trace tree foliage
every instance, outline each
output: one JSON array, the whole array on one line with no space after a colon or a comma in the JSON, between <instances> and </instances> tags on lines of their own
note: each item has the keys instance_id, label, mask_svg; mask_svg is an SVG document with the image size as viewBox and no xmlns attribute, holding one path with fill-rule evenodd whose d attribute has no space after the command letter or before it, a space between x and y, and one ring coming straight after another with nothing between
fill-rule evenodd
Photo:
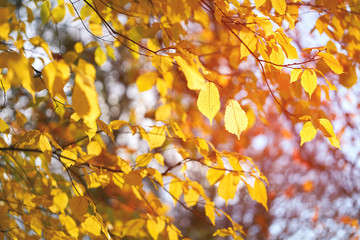
<instances>
[{"instance_id":1,"label":"tree foliage","mask_svg":"<svg viewBox=\"0 0 360 240\"><path fill-rule=\"evenodd\" d=\"M288 155L311 169L317 169L316 162L306 161L299 155L308 153L312 142L319 142L315 135L320 135L321 152L333 154L336 163L345 162L343 170L351 166L358 169L341 150L349 136L357 132L355 114L344 113L340 101L351 97L349 89L356 84L360 52L360 2L336 0L327 1L273 0L215 0L123 1L103 0L63 1L37 0L26 3L17 1L2 1L0 5L0 78L3 97L0 117L0 165L0 236L5 239L81 239L85 236L97 239L166 239L224 237L242 239L252 232L238 222L234 207L238 196L248 196L258 204L255 209L269 209L279 189L271 190L272 181L266 178L287 162L281 158ZM199 229L187 230L181 223L183 210L205 225ZM343 214L338 219L343 224L350 226L353 238L360 227L355 216ZM262 153L256 146L262 136L273 140ZM307 180L301 185L304 192L313 192L315 180ZM315 23L311 30L307 25L308 21ZM317 222L319 209L312 221ZM336 172L325 164L323 168ZM288 190L286 197L294 197ZM268 237L268 229L262 235ZM315 14L307 16L307 11Z\"/></svg>"}]
</instances>

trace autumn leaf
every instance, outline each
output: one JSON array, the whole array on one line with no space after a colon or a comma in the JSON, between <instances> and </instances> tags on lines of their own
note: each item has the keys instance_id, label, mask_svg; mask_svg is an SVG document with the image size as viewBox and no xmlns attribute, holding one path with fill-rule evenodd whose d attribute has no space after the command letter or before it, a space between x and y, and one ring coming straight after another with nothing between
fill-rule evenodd
<instances>
[{"instance_id":1,"label":"autumn leaf","mask_svg":"<svg viewBox=\"0 0 360 240\"><path fill-rule=\"evenodd\" d=\"M153 219L151 218L146 221L147 230L148 230L151 236L154 240L157 240L160 233L164 230L165 226L165 221L158 217Z\"/></svg>"},{"instance_id":2,"label":"autumn leaf","mask_svg":"<svg viewBox=\"0 0 360 240\"><path fill-rule=\"evenodd\" d=\"M104 51L99 47L97 48L96 49L94 55L95 62L100 66L101 66L106 62L107 58L107 57Z\"/></svg>"},{"instance_id":3,"label":"autumn leaf","mask_svg":"<svg viewBox=\"0 0 360 240\"><path fill-rule=\"evenodd\" d=\"M328 53L323 52L319 52L318 55L322 57L326 63L336 74L340 74L343 73L343 68L338 61L334 56Z\"/></svg>"},{"instance_id":4,"label":"autumn leaf","mask_svg":"<svg viewBox=\"0 0 360 240\"><path fill-rule=\"evenodd\" d=\"M239 103L236 101L232 99L230 99L227 103L224 117L225 127L227 131L236 135L237 135L238 139L240 139L240 135L247 127L248 122L245 111L241 108Z\"/></svg>"},{"instance_id":5,"label":"autumn leaf","mask_svg":"<svg viewBox=\"0 0 360 240\"><path fill-rule=\"evenodd\" d=\"M226 205L229 199L233 199L235 195L237 187L238 184L240 180L240 176L237 174L233 172L230 172L223 177L219 184L218 189L217 191L219 196L223 198L226 202Z\"/></svg>"},{"instance_id":6,"label":"autumn leaf","mask_svg":"<svg viewBox=\"0 0 360 240\"><path fill-rule=\"evenodd\" d=\"M303 72L303 70L301 69L292 69L291 72L291 78L290 83L296 82L299 78Z\"/></svg>"},{"instance_id":7,"label":"autumn leaf","mask_svg":"<svg viewBox=\"0 0 360 240\"><path fill-rule=\"evenodd\" d=\"M183 187L182 189L183 184L182 183L179 179L173 178L172 179L170 183L169 190L169 191L171 195L172 196L174 201L174 205L176 205L176 204L180 198L183 192Z\"/></svg>"},{"instance_id":8,"label":"autumn leaf","mask_svg":"<svg viewBox=\"0 0 360 240\"><path fill-rule=\"evenodd\" d=\"M212 121L215 116L220 109L220 98L218 90L214 83L210 82L206 82L205 85L204 89L202 89L199 93L198 99L197 100L197 104L199 111L209 119L210 123L210 125L212 125Z\"/></svg>"},{"instance_id":9,"label":"autumn leaf","mask_svg":"<svg viewBox=\"0 0 360 240\"><path fill-rule=\"evenodd\" d=\"M165 127L163 126L155 126L149 131L148 138L148 142L151 150L155 148L161 147L164 143L166 139L165 131Z\"/></svg>"},{"instance_id":10,"label":"autumn leaf","mask_svg":"<svg viewBox=\"0 0 360 240\"><path fill-rule=\"evenodd\" d=\"M304 125L301 131L300 132L301 141L300 146L304 145L303 144L303 143L311 141L316 135L317 131L313 125L312 125L311 121L307 121Z\"/></svg>"},{"instance_id":11,"label":"autumn leaf","mask_svg":"<svg viewBox=\"0 0 360 240\"><path fill-rule=\"evenodd\" d=\"M194 90L201 90L205 88L205 80L204 78L199 71L197 67L194 63L189 64L185 59L179 56L175 56L174 58L184 74L187 80L187 85L189 89Z\"/></svg>"},{"instance_id":12,"label":"autumn leaf","mask_svg":"<svg viewBox=\"0 0 360 240\"><path fill-rule=\"evenodd\" d=\"M286 10L286 4L285 0L271 0L271 2L273 6L273 7L276 11L277 12L281 15L284 15Z\"/></svg>"},{"instance_id":13,"label":"autumn leaf","mask_svg":"<svg viewBox=\"0 0 360 240\"><path fill-rule=\"evenodd\" d=\"M137 78L136 83L137 86L140 92L146 91L151 89L154 85L158 76L157 73L153 72L148 72L146 73L141 75Z\"/></svg>"},{"instance_id":14,"label":"autumn leaf","mask_svg":"<svg viewBox=\"0 0 360 240\"><path fill-rule=\"evenodd\" d=\"M100 236L101 232L101 224L95 216L89 216L82 224L83 228L89 233L96 236Z\"/></svg>"},{"instance_id":15,"label":"autumn leaf","mask_svg":"<svg viewBox=\"0 0 360 240\"><path fill-rule=\"evenodd\" d=\"M254 187L252 187L248 184L246 184L249 192L249 194L253 200L255 200L263 205L266 210L268 211L267 200L267 194L266 189L264 183L260 180L255 178Z\"/></svg>"},{"instance_id":16,"label":"autumn leaf","mask_svg":"<svg viewBox=\"0 0 360 240\"><path fill-rule=\"evenodd\" d=\"M311 98L312 93L314 92L316 87L317 87L317 77L314 71L315 70L309 69L305 69L301 76L301 84L305 91L306 92L308 93L310 98Z\"/></svg>"},{"instance_id":17,"label":"autumn leaf","mask_svg":"<svg viewBox=\"0 0 360 240\"><path fill-rule=\"evenodd\" d=\"M65 85L68 81L70 76L70 69L68 65L69 64L66 64L64 60L60 60L58 61L54 61L46 65L43 70L43 77L45 85L51 95L55 97L56 96L60 97L64 100L66 100L66 97L64 92L63 89Z\"/></svg>"},{"instance_id":18,"label":"autumn leaf","mask_svg":"<svg viewBox=\"0 0 360 240\"><path fill-rule=\"evenodd\" d=\"M257 9L261 7L266 1L267 0L255 0L255 4Z\"/></svg>"},{"instance_id":19,"label":"autumn leaf","mask_svg":"<svg viewBox=\"0 0 360 240\"><path fill-rule=\"evenodd\" d=\"M95 122L100 115L100 110L97 99L97 95L95 85L94 83L95 79L95 69L92 65L81 59L80 58L78 65L74 69L76 73L75 78L75 84L72 97L72 105L74 109L80 116L86 120Z\"/></svg>"},{"instance_id":20,"label":"autumn leaf","mask_svg":"<svg viewBox=\"0 0 360 240\"><path fill-rule=\"evenodd\" d=\"M199 195L197 191L193 188L189 188L184 190L184 200L188 207L190 207L195 206L198 201L199 197Z\"/></svg>"}]
</instances>

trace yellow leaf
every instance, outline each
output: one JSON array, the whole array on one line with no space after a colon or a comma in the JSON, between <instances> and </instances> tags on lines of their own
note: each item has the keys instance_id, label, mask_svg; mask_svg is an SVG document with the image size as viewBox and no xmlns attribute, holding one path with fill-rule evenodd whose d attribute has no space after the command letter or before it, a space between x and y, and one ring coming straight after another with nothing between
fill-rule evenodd
<instances>
[{"instance_id":1,"label":"yellow leaf","mask_svg":"<svg viewBox=\"0 0 360 240\"><path fill-rule=\"evenodd\" d=\"M0 69L7 68L7 73L5 77L5 82L9 82L12 86L16 86L20 84L33 96L35 96L35 90L34 88L29 65L27 58L22 55L15 52L0 52Z\"/></svg>"},{"instance_id":2,"label":"yellow leaf","mask_svg":"<svg viewBox=\"0 0 360 240\"><path fill-rule=\"evenodd\" d=\"M75 74L76 72L75 79L75 83L72 98L72 105L74 109L82 118L91 122L96 120L100 115L100 109L98 104L97 95L94 82L95 80L95 70L94 66L86 62L85 60L79 59L78 66L74 68Z\"/></svg>"},{"instance_id":3,"label":"yellow leaf","mask_svg":"<svg viewBox=\"0 0 360 240\"><path fill-rule=\"evenodd\" d=\"M153 153L145 153L147 154L142 154L136 157L136 165L139 167L144 167L148 165L150 163L154 156Z\"/></svg>"},{"instance_id":4,"label":"yellow leaf","mask_svg":"<svg viewBox=\"0 0 360 240\"><path fill-rule=\"evenodd\" d=\"M100 236L101 232L101 224L95 216L89 216L82 224L82 226L87 232L92 234L96 236Z\"/></svg>"},{"instance_id":5,"label":"yellow leaf","mask_svg":"<svg viewBox=\"0 0 360 240\"><path fill-rule=\"evenodd\" d=\"M166 230L168 233L169 240L178 240L178 236L180 232L175 226L171 224L172 225L168 225Z\"/></svg>"},{"instance_id":6,"label":"yellow leaf","mask_svg":"<svg viewBox=\"0 0 360 240\"><path fill-rule=\"evenodd\" d=\"M89 205L89 201L87 197L83 196L76 196L72 198L71 198L69 202L69 206L76 218L80 219L85 213L87 213Z\"/></svg>"},{"instance_id":7,"label":"yellow leaf","mask_svg":"<svg viewBox=\"0 0 360 240\"><path fill-rule=\"evenodd\" d=\"M314 71L315 70L309 69L305 69L301 76L301 84L305 91L306 92L308 93L310 98L311 98L312 93L313 93L317 86L317 77Z\"/></svg>"},{"instance_id":8,"label":"yellow leaf","mask_svg":"<svg viewBox=\"0 0 360 240\"><path fill-rule=\"evenodd\" d=\"M187 81L187 85L189 89L194 90L200 90L204 88L205 86L205 80L201 73L199 72L198 68L195 64L191 58L191 64L190 64L180 56L175 56L174 58L179 66L181 67L181 69L185 76Z\"/></svg>"},{"instance_id":9,"label":"yellow leaf","mask_svg":"<svg viewBox=\"0 0 360 240\"><path fill-rule=\"evenodd\" d=\"M67 167L69 167L76 164L77 160L77 154L69 150L65 150L61 153L60 158L61 162Z\"/></svg>"},{"instance_id":10,"label":"yellow leaf","mask_svg":"<svg viewBox=\"0 0 360 240\"><path fill-rule=\"evenodd\" d=\"M10 133L10 129L9 127L4 120L0 118L0 131L1 133L5 133L6 135Z\"/></svg>"},{"instance_id":11,"label":"yellow leaf","mask_svg":"<svg viewBox=\"0 0 360 240\"><path fill-rule=\"evenodd\" d=\"M137 78L136 83L137 86L140 92L146 91L151 89L154 85L158 76L159 75L155 72L148 72L146 73L141 75Z\"/></svg>"},{"instance_id":12,"label":"yellow leaf","mask_svg":"<svg viewBox=\"0 0 360 240\"><path fill-rule=\"evenodd\" d=\"M77 239L79 235L79 229L75 221L69 216L64 214L60 214L59 216L59 220L62 226L66 226L65 227L67 231L72 237Z\"/></svg>"},{"instance_id":13,"label":"yellow leaf","mask_svg":"<svg viewBox=\"0 0 360 240\"><path fill-rule=\"evenodd\" d=\"M48 151L52 151L52 149L48 139L45 135L41 134L39 140L39 145L42 152Z\"/></svg>"},{"instance_id":14,"label":"yellow leaf","mask_svg":"<svg viewBox=\"0 0 360 240\"><path fill-rule=\"evenodd\" d=\"M226 205L229 199L233 199L235 195L237 187L238 184L240 180L240 176L237 174L233 172L229 172L231 173L226 174L220 182L217 191L219 196L223 198L226 202Z\"/></svg>"},{"instance_id":15,"label":"yellow leaf","mask_svg":"<svg viewBox=\"0 0 360 240\"><path fill-rule=\"evenodd\" d=\"M107 45L106 48L107 55L113 60L115 61L116 59L113 47L112 47L109 45Z\"/></svg>"},{"instance_id":16,"label":"yellow leaf","mask_svg":"<svg viewBox=\"0 0 360 240\"><path fill-rule=\"evenodd\" d=\"M335 148L341 149L340 143L337 137L336 136L334 137L330 137L328 138L332 146L337 147Z\"/></svg>"},{"instance_id":17,"label":"yellow leaf","mask_svg":"<svg viewBox=\"0 0 360 240\"><path fill-rule=\"evenodd\" d=\"M307 121L304 125L301 131L300 132L301 141L300 146L304 145L303 144L303 143L311 141L316 135L317 131L313 125L312 125L311 121Z\"/></svg>"},{"instance_id":18,"label":"yellow leaf","mask_svg":"<svg viewBox=\"0 0 360 240\"><path fill-rule=\"evenodd\" d=\"M76 52L72 51L68 51L63 55L63 59L64 59L66 63L71 64L69 63L74 63L78 58L79 55Z\"/></svg>"},{"instance_id":19,"label":"yellow leaf","mask_svg":"<svg viewBox=\"0 0 360 240\"><path fill-rule=\"evenodd\" d=\"M288 37L287 37L282 28L278 28L280 29L277 29L275 34L277 42L278 42L286 55L287 58L290 59L299 59L296 48L292 45L291 44L292 39ZM287 14L291 19L291 17L287 12Z\"/></svg>"},{"instance_id":20,"label":"yellow leaf","mask_svg":"<svg viewBox=\"0 0 360 240\"><path fill-rule=\"evenodd\" d=\"M290 83L296 82L299 78L300 74L301 75L303 71L302 69L295 69L291 70L291 78Z\"/></svg>"},{"instance_id":21,"label":"yellow leaf","mask_svg":"<svg viewBox=\"0 0 360 240\"><path fill-rule=\"evenodd\" d=\"M156 153L155 152L154 157L162 166L164 166L164 156L160 153Z\"/></svg>"},{"instance_id":22,"label":"yellow leaf","mask_svg":"<svg viewBox=\"0 0 360 240\"><path fill-rule=\"evenodd\" d=\"M114 120L109 123L109 127L114 130L117 130L121 128L126 125L128 125L128 122L123 120Z\"/></svg>"},{"instance_id":23,"label":"yellow leaf","mask_svg":"<svg viewBox=\"0 0 360 240\"><path fill-rule=\"evenodd\" d=\"M339 74L343 73L343 68L338 61L334 56L334 55L327 53L323 52L319 52L318 55L322 57L328 66L337 74Z\"/></svg>"},{"instance_id":24,"label":"yellow leaf","mask_svg":"<svg viewBox=\"0 0 360 240\"><path fill-rule=\"evenodd\" d=\"M257 48L257 43L258 41L256 37L253 32L246 28L242 28L239 34L240 40L241 38L244 43L245 44L241 44L240 49L240 57L243 58L251 54L249 51L254 52ZM250 51L249 50L250 48Z\"/></svg>"},{"instance_id":25,"label":"yellow leaf","mask_svg":"<svg viewBox=\"0 0 360 240\"><path fill-rule=\"evenodd\" d=\"M277 12L281 15L284 15L286 10L286 4L285 0L271 0L272 5L276 12Z\"/></svg>"},{"instance_id":26,"label":"yellow leaf","mask_svg":"<svg viewBox=\"0 0 360 240\"><path fill-rule=\"evenodd\" d=\"M159 70L160 73L164 73L168 72L171 68L173 64L171 58L165 56L155 55L151 58L152 65Z\"/></svg>"},{"instance_id":27,"label":"yellow leaf","mask_svg":"<svg viewBox=\"0 0 360 240\"><path fill-rule=\"evenodd\" d=\"M148 219L146 223L147 229L149 232L151 236L154 240L157 240L159 234L164 230L165 226L165 222L159 217L158 217L154 219Z\"/></svg>"},{"instance_id":28,"label":"yellow leaf","mask_svg":"<svg viewBox=\"0 0 360 240\"><path fill-rule=\"evenodd\" d=\"M67 206L69 201L67 194L65 193L58 189L54 189L52 192L52 195L54 195L53 200L53 206L54 206L59 210L54 212L59 212L57 211L63 212ZM59 190L60 191L53 191L55 190Z\"/></svg>"},{"instance_id":29,"label":"yellow leaf","mask_svg":"<svg viewBox=\"0 0 360 240\"><path fill-rule=\"evenodd\" d=\"M253 189L249 184L246 184L249 192L249 194L253 200L255 200L263 205L268 212L267 201L267 195L266 188L263 182L258 179L255 179L254 185Z\"/></svg>"},{"instance_id":30,"label":"yellow leaf","mask_svg":"<svg viewBox=\"0 0 360 240\"><path fill-rule=\"evenodd\" d=\"M107 58L107 57L104 51L99 47L96 48L98 49L96 49L94 54L95 62L100 66L101 66L106 62Z\"/></svg>"},{"instance_id":31,"label":"yellow leaf","mask_svg":"<svg viewBox=\"0 0 360 240\"><path fill-rule=\"evenodd\" d=\"M202 156L207 156L209 152L209 149L208 144L205 139L201 138L197 138L199 137L195 138L195 143L198 150L200 154L204 155Z\"/></svg>"},{"instance_id":32,"label":"yellow leaf","mask_svg":"<svg viewBox=\"0 0 360 240\"><path fill-rule=\"evenodd\" d=\"M206 82L208 83L205 83L205 86L199 93L197 101L197 105L200 112L208 118L210 122L210 125L212 125L212 121L215 116L220 109L220 99L219 92L217 88L214 83L210 82Z\"/></svg>"},{"instance_id":33,"label":"yellow leaf","mask_svg":"<svg viewBox=\"0 0 360 240\"><path fill-rule=\"evenodd\" d=\"M333 127L331 123L328 119L322 118L318 120L320 124L319 128L323 133L329 140L332 145L337 148L341 149L339 142L339 141L336 136L334 132Z\"/></svg>"},{"instance_id":34,"label":"yellow leaf","mask_svg":"<svg viewBox=\"0 0 360 240\"><path fill-rule=\"evenodd\" d=\"M123 235L127 236L131 236L136 237L139 233L139 232L144 225L145 224L145 220L143 219L133 219L131 220L126 222L124 227L123 230Z\"/></svg>"},{"instance_id":35,"label":"yellow leaf","mask_svg":"<svg viewBox=\"0 0 360 240\"><path fill-rule=\"evenodd\" d=\"M205 206L205 213L206 215L210 220L214 227L215 225L215 218L214 203L210 201L206 201Z\"/></svg>"},{"instance_id":36,"label":"yellow leaf","mask_svg":"<svg viewBox=\"0 0 360 240\"><path fill-rule=\"evenodd\" d=\"M209 169L206 176L208 181L210 185L212 185L218 182L225 174L224 166L222 161L220 158L220 162L218 159L218 165L210 168Z\"/></svg>"},{"instance_id":37,"label":"yellow leaf","mask_svg":"<svg viewBox=\"0 0 360 240\"><path fill-rule=\"evenodd\" d=\"M102 153L102 148L100 144L98 142L94 141L90 142L87 146L87 151L89 155L92 155L96 156L100 155L101 151Z\"/></svg>"},{"instance_id":38,"label":"yellow leaf","mask_svg":"<svg viewBox=\"0 0 360 240\"><path fill-rule=\"evenodd\" d=\"M43 77L45 85L49 92L53 97L57 96L63 98L61 99L66 100L66 96L63 90L64 87L68 80L70 76L70 69L68 65L62 60L58 60L60 61L55 61L48 64L44 67L43 72Z\"/></svg>"},{"instance_id":39,"label":"yellow leaf","mask_svg":"<svg viewBox=\"0 0 360 240\"><path fill-rule=\"evenodd\" d=\"M3 40L7 41L9 36L10 30L10 24L7 22L3 23L1 23L0 26L0 39Z\"/></svg>"},{"instance_id":40,"label":"yellow leaf","mask_svg":"<svg viewBox=\"0 0 360 240\"><path fill-rule=\"evenodd\" d=\"M34 216L32 218L31 216L30 222L30 226L33 231L38 235L41 236L42 230L43 226L44 228L42 221L41 223L40 219Z\"/></svg>"},{"instance_id":41,"label":"yellow leaf","mask_svg":"<svg viewBox=\"0 0 360 240\"><path fill-rule=\"evenodd\" d=\"M52 9L51 13L53 22L56 23L60 22L64 19L66 11L65 10L65 5L61 5L57 6L53 9Z\"/></svg>"},{"instance_id":42,"label":"yellow leaf","mask_svg":"<svg viewBox=\"0 0 360 240\"><path fill-rule=\"evenodd\" d=\"M322 72L316 69L314 69L316 73L319 73L324 78L326 82L329 86L330 90L334 90L337 91L337 90L336 86L331 83L325 76Z\"/></svg>"},{"instance_id":43,"label":"yellow leaf","mask_svg":"<svg viewBox=\"0 0 360 240\"><path fill-rule=\"evenodd\" d=\"M148 142L151 150L155 148L161 147L164 143L166 139L165 132L165 126L159 126L161 127L156 126L152 128L148 134Z\"/></svg>"},{"instance_id":44,"label":"yellow leaf","mask_svg":"<svg viewBox=\"0 0 360 240\"><path fill-rule=\"evenodd\" d=\"M97 119L96 122L99 128L100 129L111 138L112 142L114 142L114 139L113 132L109 125L108 125L101 120L99 119Z\"/></svg>"},{"instance_id":45,"label":"yellow leaf","mask_svg":"<svg viewBox=\"0 0 360 240\"><path fill-rule=\"evenodd\" d=\"M83 46L82 42L77 42L74 46L74 48L75 52L79 54L83 52L84 49Z\"/></svg>"},{"instance_id":46,"label":"yellow leaf","mask_svg":"<svg viewBox=\"0 0 360 240\"><path fill-rule=\"evenodd\" d=\"M40 14L42 23L45 24L47 22L48 22L50 15L50 9L51 7L50 2L51 1L47 0L43 2L40 9Z\"/></svg>"},{"instance_id":47,"label":"yellow leaf","mask_svg":"<svg viewBox=\"0 0 360 240\"><path fill-rule=\"evenodd\" d=\"M267 0L255 0L255 4L257 9L261 7L266 1Z\"/></svg>"},{"instance_id":48,"label":"yellow leaf","mask_svg":"<svg viewBox=\"0 0 360 240\"><path fill-rule=\"evenodd\" d=\"M227 102L224 119L225 125L226 130L231 133L237 135L238 139L240 139L240 135L242 131L244 131L247 127L248 121L246 115L246 114L238 102L232 99L231 99Z\"/></svg>"},{"instance_id":49,"label":"yellow leaf","mask_svg":"<svg viewBox=\"0 0 360 240\"><path fill-rule=\"evenodd\" d=\"M155 119L158 121L165 121L169 119L171 114L171 105L169 104L166 104L159 106L155 113Z\"/></svg>"},{"instance_id":50,"label":"yellow leaf","mask_svg":"<svg viewBox=\"0 0 360 240\"><path fill-rule=\"evenodd\" d=\"M173 178L170 183L169 187L169 191L172 196L174 201L174 204L175 206L180 197L183 191L183 187L182 189L183 184L180 179L174 178Z\"/></svg>"},{"instance_id":51,"label":"yellow leaf","mask_svg":"<svg viewBox=\"0 0 360 240\"><path fill-rule=\"evenodd\" d=\"M188 207L190 207L195 206L199 198L199 195L197 191L192 188L186 189L185 187L184 194L184 200Z\"/></svg>"},{"instance_id":52,"label":"yellow leaf","mask_svg":"<svg viewBox=\"0 0 360 240\"><path fill-rule=\"evenodd\" d=\"M271 65L274 67L280 70L281 70L283 66L280 65L283 65L285 61L285 57L283 52L281 48L275 45L272 48L272 50L270 56L269 56L271 64L272 63L277 65Z\"/></svg>"}]
</instances>

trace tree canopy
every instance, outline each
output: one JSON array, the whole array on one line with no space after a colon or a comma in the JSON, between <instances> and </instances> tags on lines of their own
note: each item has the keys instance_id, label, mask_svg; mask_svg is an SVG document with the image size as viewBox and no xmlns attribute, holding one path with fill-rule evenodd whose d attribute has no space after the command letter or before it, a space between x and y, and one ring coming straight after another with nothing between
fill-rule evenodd
<instances>
[{"instance_id":1,"label":"tree canopy","mask_svg":"<svg viewBox=\"0 0 360 240\"><path fill-rule=\"evenodd\" d=\"M360 60L360 1L356 0L238 0L121 0L37 0L21 1L0 1L0 79L1 85L0 132L0 237L4 239L83 239L87 236L92 239L207 239L211 238L256 239L316 238L355 239L360 238L359 133L359 89L357 82Z\"/></svg>"}]
</instances>

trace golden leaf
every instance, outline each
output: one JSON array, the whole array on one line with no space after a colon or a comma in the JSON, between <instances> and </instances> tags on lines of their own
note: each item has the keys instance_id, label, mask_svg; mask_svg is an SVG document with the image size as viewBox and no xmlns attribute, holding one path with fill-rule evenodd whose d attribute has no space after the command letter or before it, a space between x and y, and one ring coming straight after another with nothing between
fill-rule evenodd
<instances>
[{"instance_id":1,"label":"golden leaf","mask_svg":"<svg viewBox=\"0 0 360 240\"><path fill-rule=\"evenodd\" d=\"M82 226L87 232L92 234L96 236L100 236L101 232L101 224L98 219L94 216L90 216L81 224Z\"/></svg>"},{"instance_id":2,"label":"golden leaf","mask_svg":"<svg viewBox=\"0 0 360 240\"><path fill-rule=\"evenodd\" d=\"M314 71L315 70L309 69L305 69L301 76L301 84L305 91L306 92L308 93L310 98L311 98L312 93L313 93L317 86L317 77Z\"/></svg>"},{"instance_id":3,"label":"golden leaf","mask_svg":"<svg viewBox=\"0 0 360 240\"><path fill-rule=\"evenodd\" d=\"M311 121L307 121L304 125L301 131L300 132L301 141L300 146L304 145L303 144L303 143L311 141L316 135L317 131L313 125L312 125Z\"/></svg>"},{"instance_id":4,"label":"golden leaf","mask_svg":"<svg viewBox=\"0 0 360 240\"><path fill-rule=\"evenodd\" d=\"M158 76L159 75L155 72L148 72L146 73L141 75L137 78L136 83L137 86L140 92L146 91L151 89L154 85Z\"/></svg>"},{"instance_id":5,"label":"golden leaf","mask_svg":"<svg viewBox=\"0 0 360 240\"><path fill-rule=\"evenodd\" d=\"M69 216L64 214L60 214L59 216L59 220L62 226L66 226L65 227L67 231L72 237L77 238L78 238L79 234L79 229L75 221Z\"/></svg>"},{"instance_id":6,"label":"golden leaf","mask_svg":"<svg viewBox=\"0 0 360 240\"><path fill-rule=\"evenodd\" d=\"M322 57L328 66L337 74L339 74L343 73L343 68L338 61L334 56L334 55L327 53L323 52L319 52L318 55Z\"/></svg>"},{"instance_id":7,"label":"golden leaf","mask_svg":"<svg viewBox=\"0 0 360 240\"><path fill-rule=\"evenodd\" d=\"M155 148L161 147L164 143L166 139L165 130L165 126L155 126L149 131L148 136L148 142L151 150Z\"/></svg>"},{"instance_id":8,"label":"golden leaf","mask_svg":"<svg viewBox=\"0 0 360 240\"><path fill-rule=\"evenodd\" d=\"M197 105L200 112L208 118L210 122L210 125L212 125L212 121L215 116L220 109L220 99L219 92L217 88L214 83L210 82L206 82L208 83L205 83L205 86L199 93L197 101Z\"/></svg>"},{"instance_id":9,"label":"golden leaf","mask_svg":"<svg viewBox=\"0 0 360 240\"><path fill-rule=\"evenodd\" d=\"M157 240L159 234L164 230L165 226L165 222L159 217L158 217L154 219L148 219L146 223L147 229L151 236L154 240Z\"/></svg>"},{"instance_id":10,"label":"golden leaf","mask_svg":"<svg viewBox=\"0 0 360 240\"><path fill-rule=\"evenodd\" d=\"M245 184L247 185L247 188L252 199L262 204L268 212L267 201L267 194L265 186L263 182L258 179L255 179L254 186L255 187L251 187L249 184Z\"/></svg>"},{"instance_id":11,"label":"golden leaf","mask_svg":"<svg viewBox=\"0 0 360 240\"><path fill-rule=\"evenodd\" d=\"M245 130L247 127L248 122L246 114L238 102L232 99L231 99L227 102L224 119L225 125L226 130L231 133L237 135L238 139L240 139L241 132Z\"/></svg>"},{"instance_id":12,"label":"golden leaf","mask_svg":"<svg viewBox=\"0 0 360 240\"><path fill-rule=\"evenodd\" d=\"M97 47L94 54L94 59L96 63L100 66L101 66L105 63L107 59L107 55L105 53L100 47Z\"/></svg>"},{"instance_id":13,"label":"golden leaf","mask_svg":"<svg viewBox=\"0 0 360 240\"><path fill-rule=\"evenodd\" d=\"M235 195L237 187L238 184L240 180L240 176L237 174L233 172L230 172L223 177L219 184L218 189L217 191L219 196L223 198L226 202L226 206L229 199L233 199Z\"/></svg>"},{"instance_id":14,"label":"golden leaf","mask_svg":"<svg viewBox=\"0 0 360 240\"><path fill-rule=\"evenodd\" d=\"M58 61L54 61L46 65L43 70L43 77L45 85L52 97L58 96L65 101L66 100L66 96L63 90L64 87L68 80L70 76L70 69L68 65L69 64L66 64L64 60L60 60Z\"/></svg>"},{"instance_id":15,"label":"golden leaf","mask_svg":"<svg viewBox=\"0 0 360 240\"><path fill-rule=\"evenodd\" d=\"M261 7L266 1L267 0L255 0L255 4L257 9Z\"/></svg>"},{"instance_id":16,"label":"golden leaf","mask_svg":"<svg viewBox=\"0 0 360 240\"><path fill-rule=\"evenodd\" d=\"M52 9L51 13L52 19L53 22L56 23L60 22L64 19L66 11L65 10L65 5L61 4L63 5L56 6L56 7Z\"/></svg>"},{"instance_id":17,"label":"golden leaf","mask_svg":"<svg viewBox=\"0 0 360 240\"><path fill-rule=\"evenodd\" d=\"M183 187L182 189L183 184L180 179L174 178L170 181L169 191L172 196L174 201L174 204L175 206L180 197L183 192Z\"/></svg>"},{"instance_id":18,"label":"golden leaf","mask_svg":"<svg viewBox=\"0 0 360 240\"><path fill-rule=\"evenodd\" d=\"M187 85L189 89L194 90L200 90L204 88L205 86L205 80L201 73L199 72L198 68L192 60L191 64L190 64L180 56L175 56L174 58L179 66L181 67L181 69L185 76L187 81Z\"/></svg>"},{"instance_id":19,"label":"golden leaf","mask_svg":"<svg viewBox=\"0 0 360 240\"><path fill-rule=\"evenodd\" d=\"M197 191L192 188L191 188L186 189L185 187L184 194L184 200L188 207L190 207L195 206L199 198L199 195Z\"/></svg>"},{"instance_id":20,"label":"golden leaf","mask_svg":"<svg viewBox=\"0 0 360 240\"><path fill-rule=\"evenodd\" d=\"M136 157L136 165L139 167L144 167L150 163L154 156L153 153L145 153L147 154L142 154Z\"/></svg>"},{"instance_id":21,"label":"golden leaf","mask_svg":"<svg viewBox=\"0 0 360 240\"><path fill-rule=\"evenodd\" d=\"M98 142L94 141L90 142L87 146L87 151L89 155L92 155L96 156L100 155L101 151L102 153L102 148L100 144Z\"/></svg>"},{"instance_id":22,"label":"golden leaf","mask_svg":"<svg viewBox=\"0 0 360 240\"><path fill-rule=\"evenodd\" d=\"M271 0L272 5L276 12L277 12L281 15L284 15L286 10L286 4L285 0Z\"/></svg>"},{"instance_id":23,"label":"golden leaf","mask_svg":"<svg viewBox=\"0 0 360 240\"><path fill-rule=\"evenodd\" d=\"M299 77L302 73L304 71L301 69L292 69L291 72L291 78L290 83L296 82L299 78Z\"/></svg>"},{"instance_id":24,"label":"golden leaf","mask_svg":"<svg viewBox=\"0 0 360 240\"><path fill-rule=\"evenodd\" d=\"M160 73L164 73L168 72L171 68L173 64L171 58L165 56L155 55L151 58L152 65L159 70Z\"/></svg>"},{"instance_id":25,"label":"golden leaf","mask_svg":"<svg viewBox=\"0 0 360 240\"><path fill-rule=\"evenodd\" d=\"M72 105L74 109L82 118L91 122L96 120L101 114L97 98L97 94L94 83L95 79L95 70L94 66L86 62L85 60L79 59L78 67L77 65L74 69L76 74L75 77L75 83L73 92L72 97Z\"/></svg>"},{"instance_id":26,"label":"golden leaf","mask_svg":"<svg viewBox=\"0 0 360 240\"><path fill-rule=\"evenodd\" d=\"M205 206L205 214L210 220L213 225L214 227L215 225L215 212L214 203L210 201L206 201Z\"/></svg>"}]
</instances>

